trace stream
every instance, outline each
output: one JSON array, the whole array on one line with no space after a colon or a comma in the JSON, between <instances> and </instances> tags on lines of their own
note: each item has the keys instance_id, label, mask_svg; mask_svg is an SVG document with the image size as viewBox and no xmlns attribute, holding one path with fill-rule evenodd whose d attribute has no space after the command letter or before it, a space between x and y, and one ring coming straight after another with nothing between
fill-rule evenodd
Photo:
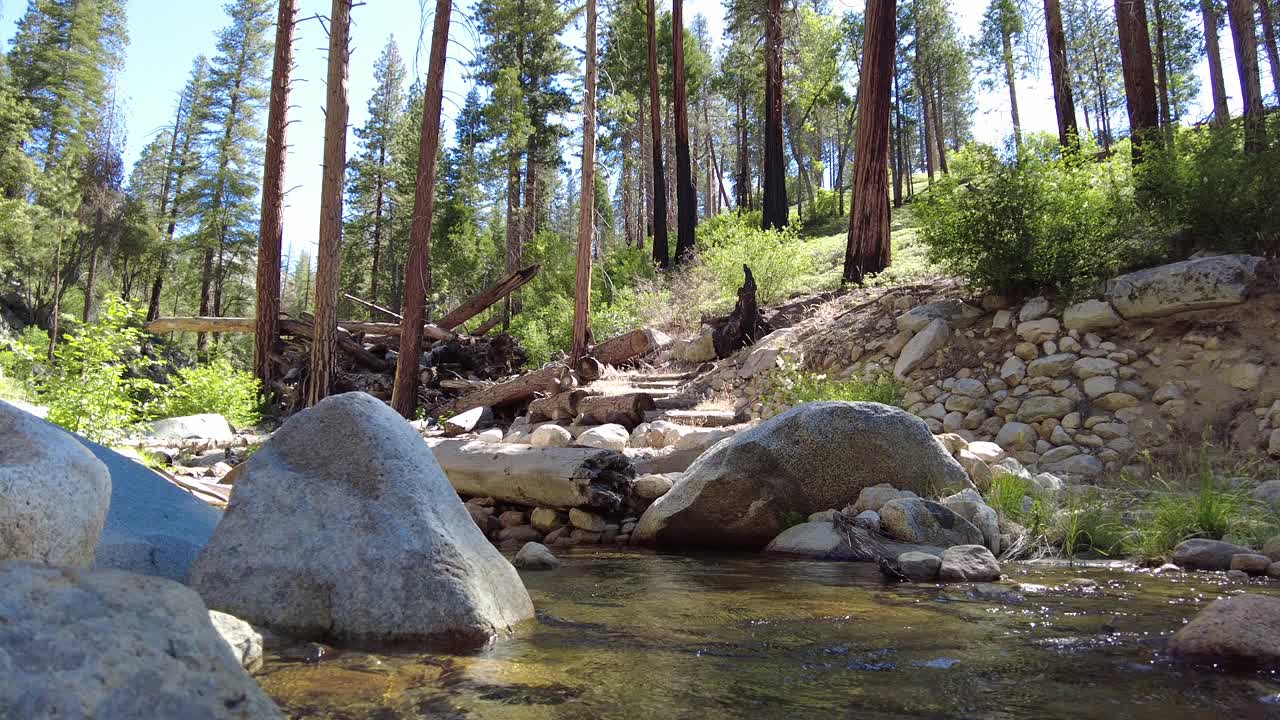
<instances>
[{"instance_id":1,"label":"stream","mask_svg":"<svg viewBox=\"0 0 1280 720\"><path fill-rule=\"evenodd\" d=\"M1211 600L1241 589L1217 573L1159 575L1112 567L1007 565L1011 582L992 585L885 585L873 565L789 560L737 554L667 555L597 548L568 551L555 572L521 572L538 612L537 620L479 653L465 656L344 652L313 665L272 651L259 682L290 717L353 720L416 718L552 719L719 718L1113 718L1165 720L1203 718L1280 718L1280 678L1269 674L1232 674L1171 663L1162 652L1167 636ZM1095 589L1070 584L1075 578L1092 579ZM1248 589L1269 592L1265 579Z\"/></svg>"}]
</instances>

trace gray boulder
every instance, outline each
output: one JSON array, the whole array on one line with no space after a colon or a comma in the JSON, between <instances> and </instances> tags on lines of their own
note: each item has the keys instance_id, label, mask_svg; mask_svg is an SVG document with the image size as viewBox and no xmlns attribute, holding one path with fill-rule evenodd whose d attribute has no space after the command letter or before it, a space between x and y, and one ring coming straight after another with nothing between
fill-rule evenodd
<instances>
[{"instance_id":1,"label":"gray boulder","mask_svg":"<svg viewBox=\"0 0 1280 720\"><path fill-rule=\"evenodd\" d=\"M526 542L513 558L513 563L516 568L527 570L550 570L561 566L561 561L544 545L537 542Z\"/></svg>"},{"instance_id":2,"label":"gray boulder","mask_svg":"<svg viewBox=\"0 0 1280 720\"><path fill-rule=\"evenodd\" d=\"M1259 283L1259 273L1265 265L1265 259L1246 255L1222 255L1178 262L1123 275L1108 281L1105 290L1105 297L1125 319L1161 317L1183 312L1223 307L1243 303Z\"/></svg>"},{"instance_id":3,"label":"gray boulder","mask_svg":"<svg viewBox=\"0 0 1280 720\"><path fill-rule=\"evenodd\" d=\"M895 499L917 497L916 493L909 491L899 490L887 483L883 483L868 487L862 489L852 507L852 512L847 514L857 515L867 511L873 511L877 512L888 502Z\"/></svg>"},{"instance_id":4,"label":"gray boulder","mask_svg":"<svg viewBox=\"0 0 1280 720\"><path fill-rule=\"evenodd\" d=\"M963 469L934 438L923 421L899 409L873 403L820 402L802 405L723 441L704 453L672 488L645 511L632 537L634 543L749 549L760 549L782 531L784 516L794 512L803 516L834 507L845 507L863 488L888 481L921 494L968 486L969 480Z\"/></svg>"},{"instance_id":5,"label":"gray boulder","mask_svg":"<svg viewBox=\"0 0 1280 720\"><path fill-rule=\"evenodd\" d=\"M284 717L243 668L212 624L205 606L194 592L172 581L116 571L90 571L17 562L0 563L0 665L4 668L0 685L0 716L32 720L85 720L127 718L200 718L210 720L258 720Z\"/></svg>"},{"instance_id":6,"label":"gray boulder","mask_svg":"<svg viewBox=\"0 0 1280 720\"><path fill-rule=\"evenodd\" d=\"M914 582L930 582L937 579L941 565L941 559L934 555L922 552L912 551L898 555L897 560L901 572L910 580Z\"/></svg>"},{"instance_id":7,"label":"gray boulder","mask_svg":"<svg viewBox=\"0 0 1280 720\"><path fill-rule=\"evenodd\" d=\"M922 330L933 321L940 319L946 321L952 328L965 329L975 324L984 314L982 310L956 298L919 306L897 317L898 330L916 333Z\"/></svg>"},{"instance_id":8,"label":"gray boulder","mask_svg":"<svg viewBox=\"0 0 1280 720\"><path fill-rule=\"evenodd\" d=\"M20 560L85 567L90 565L106 519L111 491L111 480L107 469L63 429L6 403L0 403L0 560Z\"/></svg>"},{"instance_id":9,"label":"gray boulder","mask_svg":"<svg viewBox=\"0 0 1280 720\"><path fill-rule=\"evenodd\" d=\"M264 639L260 633L247 623L231 615L214 610L210 610L209 619L215 630L232 651L242 667L251 673L261 669L263 662L263 649Z\"/></svg>"},{"instance_id":10,"label":"gray boulder","mask_svg":"<svg viewBox=\"0 0 1280 720\"><path fill-rule=\"evenodd\" d=\"M890 537L906 543L940 546L945 548L957 545L982 544L984 540L983 533L971 523L944 505L919 498L903 498L888 502L881 508L880 513L883 530Z\"/></svg>"},{"instance_id":11,"label":"gray boulder","mask_svg":"<svg viewBox=\"0 0 1280 720\"><path fill-rule=\"evenodd\" d=\"M1212 571L1226 571L1230 569L1233 556L1241 554L1252 554L1252 550L1228 542L1206 539L1189 539L1175 546L1172 559L1173 563L1185 569Z\"/></svg>"},{"instance_id":12,"label":"gray boulder","mask_svg":"<svg viewBox=\"0 0 1280 720\"><path fill-rule=\"evenodd\" d=\"M1170 653L1176 657L1203 662L1224 662L1230 665L1273 669L1280 661L1280 598L1256 594L1244 594L1215 600L1175 633L1168 645Z\"/></svg>"},{"instance_id":13,"label":"gray boulder","mask_svg":"<svg viewBox=\"0 0 1280 720\"><path fill-rule=\"evenodd\" d=\"M943 554L939 576L943 582L984 582L998 580L1001 575L1001 569L994 555L984 546L977 544L948 547Z\"/></svg>"},{"instance_id":14,"label":"gray boulder","mask_svg":"<svg viewBox=\"0 0 1280 720\"><path fill-rule=\"evenodd\" d=\"M76 436L81 443L107 467L111 477L111 499L105 527L96 549L94 563L96 568L121 570L186 582L191 566L202 547L208 542L223 513L176 486L163 477L141 464L98 444Z\"/></svg>"},{"instance_id":15,"label":"gray boulder","mask_svg":"<svg viewBox=\"0 0 1280 720\"><path fill-rule=\"evenodd\" d=\"M206 413L196 415L168 418L157 420L148 425L145 432L146 437L161 440L178 440L194 438L224 441L233 439L234 434L227 420L222 415L214 413Z\"/></svg>"},{"instance_id":16,"label":"gray boulder","mask_svg":"<svg viewBox=\"0 0 1280 720\"><path fill-rule=\"evenodd\" d=\"M225 516L192 568L192 584L212 607L270 629L302 639L328 638L353 643L413 643L437 648L476 647L532 616L532 604L514 568L485 540L417 431L383 403L361 392L334 396L289 419L243 466Z\"/></svg>"},{"instance_id":17,"label":"gray boulder","mask_svg":"<svg viewBox=\"0 0 1280 720\"><path fill-rule=\"evenodd\" d=\"M899 379L904 379L916 368L930 358L933 354L946 345L951 336L951 328L945 320L937 319L932 321L916 334L903 348L895 364L894 374Z\"/></svg>"},{"instance_id":18,"label":"gray boulder","mask_svg":"<svg viewBox=\"0 0 1280 720\"><path fill-rule=\"evenodd\" d=\"M777 554L821 560L852 560L856 557L848 544L830 521L804 522L788 528L771 541L765 548L766 553Z\"/></svg>"},{"instance_id":19,"label":"gray boulder","mask_svg":"<svg viewBox=\"0 0 1280 720\"><path fill-rule=\"evenodd\" d=\"M996 554L1001 552L999 521L999 517L996 511L985 503L979 494L971 489L966 489L958 494L945 498L940 503L968 521L982 533L983 539L982 544Z\"/></svg>"}]
</instances>

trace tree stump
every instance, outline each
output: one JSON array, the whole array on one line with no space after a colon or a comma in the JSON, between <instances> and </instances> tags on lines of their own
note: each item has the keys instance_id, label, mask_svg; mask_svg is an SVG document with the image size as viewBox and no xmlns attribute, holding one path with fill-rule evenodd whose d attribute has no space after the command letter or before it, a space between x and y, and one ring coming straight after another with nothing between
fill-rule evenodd
<instances>
[{"instance_id":1,"label":"tree stump","mask_svg":"<svg viewBox=\"0 0 1280 720\"><path fill-rule=\"evenodd\" d=\"M733 312L713 331L713 344L718 358L725 359L741 348L752 344L767 331L767 326L760 314L756 296L757 287L751 269L743 264L745 281L738 291L738 299Z\"/></svg>"}]
</instances>

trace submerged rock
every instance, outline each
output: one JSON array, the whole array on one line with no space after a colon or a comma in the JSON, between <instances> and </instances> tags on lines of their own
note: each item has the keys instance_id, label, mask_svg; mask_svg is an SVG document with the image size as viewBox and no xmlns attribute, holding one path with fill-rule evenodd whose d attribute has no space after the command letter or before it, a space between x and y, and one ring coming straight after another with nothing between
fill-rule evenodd
<instances>
[{"instance_id":1,"label":"submerged rock","mask_svg":"<svg viewBox=\"0 0 1280 720\"><path fill-rule=\"evenodd\" d=\"M92 571L10 562L0 564L0 678L0 715L27 720L82 720L128 718L201 718L211 720L258 720L284 717L242 667L227 642L215 631L205 607L196 593L172 581L116 571Z\"/></svg>"},{"instance_id":2,"label":"submerged rock","mask_svg":"<svg viewBox=\"0 0 1280 720\"><path fill-rule=\"evenodd\" d=\"M948 582L982 582L998 580L1001 575L1001 569L997 560L987 548L978 544L948 547L944 552L939 575L941 580Z\"/></svg>"},{"instance_id":3,"label":"submerged rock","mask_svg":"<svg viewBox=\"0 0 1280 720\"><path fill-rule=\"evenodd\" d=\"M937 579L941 565L941 559L928 553L913 551L898 555L897 560L901 572L910 580L914 582L930 582Z\"/></svg>"},{"instance_id":4,"label":"submerged rock","mask_svg":"<svg viewBox=\"0 0 1280 720\"><path fill-rule=\"evenodd\" d=\"M289 419L245 464L224 518L192 569L192 582L210 606L287 635L305 639L331 638L352 643L411 643L436 648L478 646L533 615L532 605L516 571L478 530L428 448L414 429L383 403L364 393L336 395Z\"/></svg>"},{"instance_id":5,"label":"submerged rock","mask_svg":"<svg viewBox=\"0 0 1280 720\"><path fill-rule=\"evenodd\" d=\"M60 565L89 566L106 520L111 492L111 479L106 467L76 441L73 435L8 403L0 402L0 560L26 560Z\"/></svg>"},{"instance_id":6,"label":"submerged rock","mask_svg":"<svg viewBox=\"0 0 1280 720\"><path fill-rule=\"evenodd\" d=\"M1224 661L1228 663L1271 668L1280 666L1280 598L1255 594L1244 594L1214 601L1174 634L1169 643L1169 652L1177 657L1200 661Z\"/></svg>"},{"instance_id":7,"label":"submerged rock","mask_svg":"<svg viewBox=\"0 0 1280 720\"><path fill-rule=\"evenodd\" d=\"M641 517L632 540L669 546L677 545L747 549L759 549L778 535L784 527L784 516L793 513L806 517L813 512L846 505L865 488L891 479L899 486L922 494L967 486L969 480L963 469L934 438L922 420L899 409L873 403L820 402L802 405L723 441L702 455L666 495L657 500Z\"/></svg>"}]
</instances>

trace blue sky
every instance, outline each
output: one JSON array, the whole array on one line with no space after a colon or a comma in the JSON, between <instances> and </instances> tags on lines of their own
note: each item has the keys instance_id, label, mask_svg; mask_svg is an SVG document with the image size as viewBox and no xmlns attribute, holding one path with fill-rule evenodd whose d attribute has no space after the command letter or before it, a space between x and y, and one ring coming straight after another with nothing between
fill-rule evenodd
<instances>
[{"instance_id":1,"label":"blue sky","mask_svg":"<svg viewBox=\"0 0 1280 720\"><path fill-rule=\"evenodd\" d=\"M127 0L130 45L119 89L126 111L128 135L125 157L130 166L145 143L160 129L171 123L175 100L187 77L192 59L199 53L214 54L216 33L227 23L221 0ZM315 245L319 215L327 41L318 21L306 20L298 31L296 82L292 100L287 186L289 190L285 221L286 253L295 258L302 248ZM429 43L430 15L435 3L427 0L425 12L417 0L369 0L353 11L352 56L350 72L351 128L361 126L367 117L365 104L373 88L373 64L389 36L395 36L412 75L425 75ZM454 10L443 113L446 123L455 115L467 91L466 64L470 61L475 38L470 19L473 0L465 0ZM1019 103L1025 130L1056 131L1051 87L1045 76L1019 81ZM1002 89L979 93L975 132L980 141L999 144L1010 131L1007 95ZM686 17L705 15L712 37L720 37L722 26L721 0L686 0ZM976 34L984 1L978 0L952 0L952 8L964 33ZM6 47L26 3L19 0L0 0L0 34ZM1229 33L1223 33L1223 58L1234 112L1239 112L1238 92ZM330 0L299 0L299 18L329 14ZM855 7L861 12L863 0L833 0L832 11L837 15ZM582 48L582 29L578 28L566 34L566 42ZM355 137L348 134L348 153L355 152ZM1207 65L1201 64L1202 85L1207 87ZM1263 62L1264 88L1270 88L1266 66ZM1203 103L1191 116L1204 116ZM441 137L452 138L448 127Z\"/></svg>"}]
</instances>

